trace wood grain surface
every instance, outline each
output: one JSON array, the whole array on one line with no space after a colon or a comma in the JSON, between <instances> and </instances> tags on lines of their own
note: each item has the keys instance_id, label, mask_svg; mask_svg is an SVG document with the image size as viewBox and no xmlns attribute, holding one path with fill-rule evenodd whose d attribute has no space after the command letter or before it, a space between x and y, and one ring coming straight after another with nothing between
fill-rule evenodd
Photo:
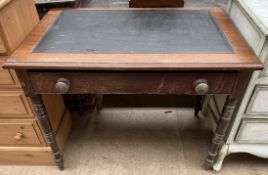
<instances>
[{"instance_id":1,"label":"wood grain surface","mask_svg":"<svg viewBox=\"0 0 268 175\"><path fill-rule=\"evenodd\" d=\"M54 54L32 53L32 51L42 38L57 18L57 17L61 12L61 10L50 11L39 24L24 41L14 54L10 57L4 65L5 68L28 69L55 69L104 70L247 70L261 69L263 66L253 53L243 38L238 31L232 24L222 9L218 8L212 8L210 11L223 31L235 52L234 54L68 54L64 53ZM80 9L83 10L131 10L129 9L106 9L101 8L97 9ZM156 9L145 9L148 10L158 10ZM189 10L187 9L176 9L179 10ZM164 11L169 9L160 9Z\"/></svg>"},{"instance_id":2,"label":"wood grain surface","mask_svg":"<svg viewBox=\"0 0 268 175\"><path fill-rule=\"evenodd\" d=\"M30 79L32 88L34 93L58 93L55 87L57 80L61 78L65 78L69 80L70 84L70 89L67 93L82 93L105 94L196 94L194 87L195 87L194 82L199 79L206 79L209 87L207 94L231 94L237 78L237 73L202 73L198 72L186 73L181 72L173 73L161 72L163 73L150 73L110 72L31 72L28 74Z\"/></svg>"},{"instance_id":3,"label":"wood grain surface","mask_svg":"<svg viewBox=\"0 0 268 175\"><path fill-rule=\"evenodd\" d=\"M0 3L0 9L7 5L7 4L11 2L11 0L1 0Z\"/></svg>"},{"instance_id":4,"label":"wood grain surface","mask_svg":"<svg viewBox=\"0 0 268 175\"><path fill-rule=\"evenodd\" d=\"M36 129L39 129L36 120L32 119L19 119L15 121L13 120L6 119L2 119L1 121L0 119L0 133L1 131L0 142L1 146L41 146L41 144L45 144L42 142L43 137L39 135L42 133ZM17 133L23 134L22 135L21 139L15 139L15 137Z\"/></svg>"},{"instance_id":5,"label":"wood grain surface","mask_svg":"<svg viewBox=\"0 0 268 175\"><path fill-rule=\"evenodd\" d=\"M39 21L38 15L36 11L35 5L33 0L14 0L10 1L10 2L6 0L7 1L0 1L0 3L3 3L3 8L0 9L0 34L2 39L2 43L0 47L1 48L2 47L0 54L3 55L8 55L12 53L21 43L25 38L32 30L38 23ZM3 45L4 43L5 48L4 50L3 47L4 49Z\"/></svg>"},{"instance_id":6,"label":"wood grain surface","mask_svg":"<svg viewBox=\"0 0 268 175\"><path fill-rule=\"evenodd\" d=\"M55 164L54 162L52 153L50 147L43 147L37 146L33 147L27 146L29 147L15 147L7 146L5 147L0 147L0 153L1 155L0 160L0 164L4 164L9 165L11 164L16 165L51 165Z\"/></svg>"}]
</instances>

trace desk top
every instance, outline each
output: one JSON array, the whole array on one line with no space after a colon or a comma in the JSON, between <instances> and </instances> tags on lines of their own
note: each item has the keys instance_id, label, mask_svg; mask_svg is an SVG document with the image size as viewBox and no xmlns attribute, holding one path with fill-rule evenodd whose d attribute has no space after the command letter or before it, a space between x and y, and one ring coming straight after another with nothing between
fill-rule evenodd
<instances>
[{"instance_id":1,"label":"desk top","mask_svg":"<svg viewBox=\"0 0 268 175\"><path fill-rule=\"evenodd\" d=\"M50 11L12 56L7 61L4 65L6 67L24 69L66 69L105 70L224 70L259 69L263 66L257 59L242 37L229 20L225 13L218 8L208 10L174 9L102 9L58 10Z\"/></svg>"},{"instance_id":2,"label":"desk top","mask_svg":"<svg viewBox=\"0 0 268 175\"><path fill-rule=\"evenodd\" d=\"M94 53L103 54L203 54L216 54L225 53L229 54L233 52L232 48L209 11L205 10L189 10L185 11L171 10L133 10L109 11L105 10L91 11L65 10L60 14L55 22L33 51L33 53L63 53L90 54Z\"/></svg>"}]
</instances>

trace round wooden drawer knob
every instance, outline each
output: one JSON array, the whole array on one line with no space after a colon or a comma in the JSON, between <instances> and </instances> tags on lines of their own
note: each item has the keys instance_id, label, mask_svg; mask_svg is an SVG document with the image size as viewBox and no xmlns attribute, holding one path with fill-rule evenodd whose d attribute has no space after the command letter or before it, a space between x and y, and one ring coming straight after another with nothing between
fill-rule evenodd
<instances>
[{"instance_id":1,"label":"round wooden drawer knob","mask_svg":"<svg viewBox=\"0 0 268 175\"><path fill-rule=\"evenodd\" d=\"M202 95L207 93L209 89L209 87L207 81L208 80L202 79L198 79L200 80L196 80L194 83L194 89L197 94Z\"/></svg>"},{"instance_id":2,"label":"round wooden drawer knob","mask_svg":"<svg viewBox=\"0 0 268 175\"><path fill-rule=\"evenodd\" d=\"M70 82L65 78L59 78L56 83L55 87L58 92L61 93L67 93L69 91L70 87Z\"/></svg>"},{"instance_id":3,"label":"round wooden drawer knob","mask_svg":"<svg viewBox=\"0 0 268 175\"><path fill-rule=\"evenodd\" d=\"M14 139L18 141L22 139L24 137L23 133L18 132L17 134L16 132L16 136L15 134Z\"/></svg>"}]
</instances>

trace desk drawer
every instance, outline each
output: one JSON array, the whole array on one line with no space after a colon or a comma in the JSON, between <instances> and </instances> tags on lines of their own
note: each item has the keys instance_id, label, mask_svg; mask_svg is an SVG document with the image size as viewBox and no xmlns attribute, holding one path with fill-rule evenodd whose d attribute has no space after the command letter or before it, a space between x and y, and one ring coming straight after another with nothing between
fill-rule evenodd
<instances>
[{"instance_id":1,"label":"desk drawer","mask_svg":"<svg viewBox=\"0 0 268 175\"><path fill-rule=\"evenodd\" d=\"M36 121L32 119L24 120L17 120L11 119L13 120L7 119L1 119L0 122L0 145L3 146L12 146L21 145L19 146L26 145L41 145L42 141L41 140L42 137Z\"/></svg>"},{"instance_id":2,"label":"desk drawer","mask_svg":"<svg viewBox=\"0 0 268 175\"><path fill-rule=\"evenodd\" d=\"M86 93L109 94L123 94L127 93L134 94L196 94L196 81L201 79L206 81L208 86L208 90L205 94L230 94L232 91L238 74L234 72L226 73L207 73L199 72L187 73L183 72L171 73L165 72L157 73L135 72L77 72L29 72L30 79L34 92L39 93L61 93L56 88L56 83L63 78L68 81L69 87L67 93Z\"/></svg>"}]
</instances>

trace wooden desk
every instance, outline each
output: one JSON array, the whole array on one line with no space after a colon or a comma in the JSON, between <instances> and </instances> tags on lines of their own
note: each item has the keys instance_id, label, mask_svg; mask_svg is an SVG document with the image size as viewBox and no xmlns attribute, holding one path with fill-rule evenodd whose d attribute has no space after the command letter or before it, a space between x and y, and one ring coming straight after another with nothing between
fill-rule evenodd
<instances>
[{"instance_id":1,"label":"wooden desk","mask_svg":"<svg viewBox=\"0 0 268 175\"><path fill-rule=\"evenodd\" d=\"M207 168L211 167L217 155L218 150L223 142L225 134L236 106L239 101L248 82L252 71L259 69L263 66L254 55L246 43L221 9L216 8L210 10L146 9L87 9L63 11L50 11L26 39L18 49L4 65L5 68L12 68L16 70L25 92L32 100L40 122L46 135L54 154L56 163L63 170L63 160L61 155L45 109L39 94L49 93L56 94L79 94L83 93L104 94L187 94L191 95L224 94L229 95L223 111L206 160Z\"/></svg>"}]
</instances>

